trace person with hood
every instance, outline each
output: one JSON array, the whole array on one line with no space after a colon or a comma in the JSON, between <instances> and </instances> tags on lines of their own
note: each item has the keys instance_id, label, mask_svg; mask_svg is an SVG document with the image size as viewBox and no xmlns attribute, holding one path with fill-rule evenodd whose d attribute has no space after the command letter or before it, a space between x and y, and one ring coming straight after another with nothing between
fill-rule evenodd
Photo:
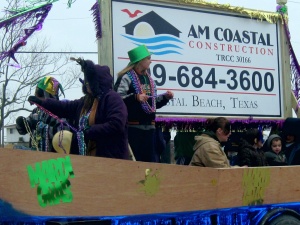
<instances>
[{"instance_id":1,"label":"person with hood","mask_svg":"<svg viewBox=\"0 0 300 225\"><path fill-rule=\"evenodd\" d=\"M66 126L61 127L61 123L37 107L32 112L27 118L20 116L16 119L16 128L19 134L24 135L28 133L30 134L30 138L29 147L33 150L43 151L48 152L56 152L52 145L52 139L56 132L62 129L68 130L68 127ZM54 99L59 100L59 89L64 95L63 89L61 85L55 78L50 76L46 76L40 80L37 84L35 91L35 96L41 99Z\"/></svg>"},{"instance_id":2,"label":"person with hood","mask_svg":"<svg viewBox=\"0 0 300 225\"><path fill-rule=\"evenodd\" d=\"M288 165L300 165L300 131L299 133L300 119L298 118L286 118L283 125L283 139L283 148L282 150L286 156Z\"/></svg>"},{"instance_id":3,"label":"person with hood","mask_svg":"<svg viewBox=\"0 0 300 225\"><path fill-rule=\"evenodd\" d=\"M287 165L287 162L286 157L282 150L282 140L280 136L276 134L273 134L269 136L266 142L267 147L267 151L265 152L265 156L269 166L282 166Z\"/></svg>"},{"instance_id":4,"label":"person with hood","mask_svg":"<svg viewBox=\"0 0 300 225\"><path fill-rule=\"evenodd\" d=\"M228 159L222 147L221 143L227 142L229 137L231 134L230 128L230 124L229 120L223 117L219 117L215 118L211 118L206 121L207 129L199 136L195 137L196 142L193 148L194 152L193 156L189 165L194 166L206 167L221 168L229 168L231 167Z\"/></svg>"},{"instance_id":5,"label":"person with hood","mask_svg":"<svg viewBox=\"0 0 300 225\"><path fill-rule=\"evenodd\" d=\"M74 124L76 131L76 135L73 135L71 146L71 154L88 155L111 158L128 159L127 122L127 111L126 106L119 94L112 90L113 80L108 66L102 66L95 64L90 60L77 59L71 58L77 62L81 67L84 77L82 89L84 94L82 98L75 100L64 102L53 99L41 99L35 96L30 96L28 100L41 106L59 117L70 119Z\"/></svg>"},{"instance_id":6,"label":"person with hood","mask_svg":"<svg viewBox=\"0 0 300 225\"><path fill-rule=\"evenodd\" d=\"M129 51L128 52L130 63L125 68L118 73L118 77L114 88L122 97L127 107L128 113L128 137L130 146L134 156L137 161L152 162L159 162L159 154L156 149L157 143L159 140L156 136L156 129L155 125L156 109L163 107L173 98L173 93L170 91L158 96L154 80L151 77L149 70L151 62L151 54L145 45L141 45Z\"/></svg>"},{"instance_id":7,"label":"person with hood","mask_svg":"<svg viewBox=\"0 0 300 225\"><path fill-rule=\"evenodd\" d=\"M268 164L265 157L264 152L261 148L262 148L264 142L263 137L262 131L256 128L250 128L244 132L244 135L240 142L239 146L239 150L237 155L239 163L239 166L257 167L268 166Z\"/></svg>"}]
</instances>

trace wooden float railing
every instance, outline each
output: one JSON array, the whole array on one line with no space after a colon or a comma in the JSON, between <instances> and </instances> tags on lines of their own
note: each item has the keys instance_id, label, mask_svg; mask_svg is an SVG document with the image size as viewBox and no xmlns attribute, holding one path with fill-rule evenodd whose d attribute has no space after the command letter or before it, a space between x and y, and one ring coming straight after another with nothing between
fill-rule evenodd
<instances>
[{"instance_id":1,"label":"wooden float railing","mask_svg":"<svg viewBox=\"0 0 300 225\"><path fill-rule=\"evenodd\" d=\"M154 163L137 162L88 156L82 156L9 149L0 149L0 199L10 204L16 211L35 216L104 216L129 215L193 211L244 206L262 204L268 204L300 201L300 185L298 179L300 172L300 166L288 167L235 168L229 169L217 169ZM57 178L56 189L62 192L57 191L54 200L50 198L45 202L38 200L48 195L44 185ZM62 180L65 175L61 173L61 167L67 173L66 180ZM41 167L41 174L35 169ZM42 187L41 193L37 190Z\"/></svg>"}]
</instances>

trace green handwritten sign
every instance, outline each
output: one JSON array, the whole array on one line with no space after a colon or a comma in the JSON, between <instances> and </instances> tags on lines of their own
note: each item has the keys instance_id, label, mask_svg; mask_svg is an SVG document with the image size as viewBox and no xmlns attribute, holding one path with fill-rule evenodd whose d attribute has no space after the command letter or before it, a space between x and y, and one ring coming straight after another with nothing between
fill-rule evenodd
<instances>
[{"instance_id":1,"label":"green handwritten sign","mask_svg":"<svg viewBox=\"0 0 300 225\"><path fill-rule=\"evenodd\" d=\"M35 163L34 168L28 164L27 169L31 187L33 188L37 186L37 196L38 202L42 208L48 205L56 205L62 203L70 202L74 199L71 190L71 184L68 178L73 178L74 176L73 168L72 167L70 157L66 156L65 158L60 158L47 160L40 162Z\"/></svg>"}]
</instances>

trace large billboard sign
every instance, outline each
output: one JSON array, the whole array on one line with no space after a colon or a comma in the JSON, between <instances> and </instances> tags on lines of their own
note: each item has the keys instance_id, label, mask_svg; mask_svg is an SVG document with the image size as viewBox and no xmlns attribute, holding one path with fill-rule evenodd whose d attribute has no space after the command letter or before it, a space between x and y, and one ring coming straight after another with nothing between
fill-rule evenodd
<instances>
[{"instance_id":1,"label":"large billboard sign","mask_svg":"<svg viewBox=\"0 0 300 225\"><path fill-rule=\"evenodd\" d=\"M159 95L169 90L174 92L175 98L166 106L158 110L159 115L182 115L205 116L219 115L241 117L245 116L266 117L282 117L282 101L280 55L280 41L278 24L273 24L243 16L224 12L196 8L139 2L112 0L113 57L114 76L129 63L127 52L138 45L145 44L152 54L151 74L156 84Z\"/></svg>"}]
</instances>

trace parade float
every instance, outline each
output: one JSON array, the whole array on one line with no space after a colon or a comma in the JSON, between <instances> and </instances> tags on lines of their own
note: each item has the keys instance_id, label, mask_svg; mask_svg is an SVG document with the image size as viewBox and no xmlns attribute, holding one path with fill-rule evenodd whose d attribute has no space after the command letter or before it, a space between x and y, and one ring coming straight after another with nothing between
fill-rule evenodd
<instances>
[{"instance_id":1,"label":"parade float","mask_svg":"<svg viewBox=\"0 0 300 225\"><path fill-rule=\"evenodd\" d=\"M203 168L156 163L147 163L87 156L82 156L9 149L1 149L0 154L0 174L1 224L93 224L92 220L96 224L286 224L284 223L266 223L271 219L275 220L276 216L287 218L297 224L299 216L300 204L299 184L296 178L300 171L300 167L276 167L221 169Z\"/></svg>"}]
</instances>

